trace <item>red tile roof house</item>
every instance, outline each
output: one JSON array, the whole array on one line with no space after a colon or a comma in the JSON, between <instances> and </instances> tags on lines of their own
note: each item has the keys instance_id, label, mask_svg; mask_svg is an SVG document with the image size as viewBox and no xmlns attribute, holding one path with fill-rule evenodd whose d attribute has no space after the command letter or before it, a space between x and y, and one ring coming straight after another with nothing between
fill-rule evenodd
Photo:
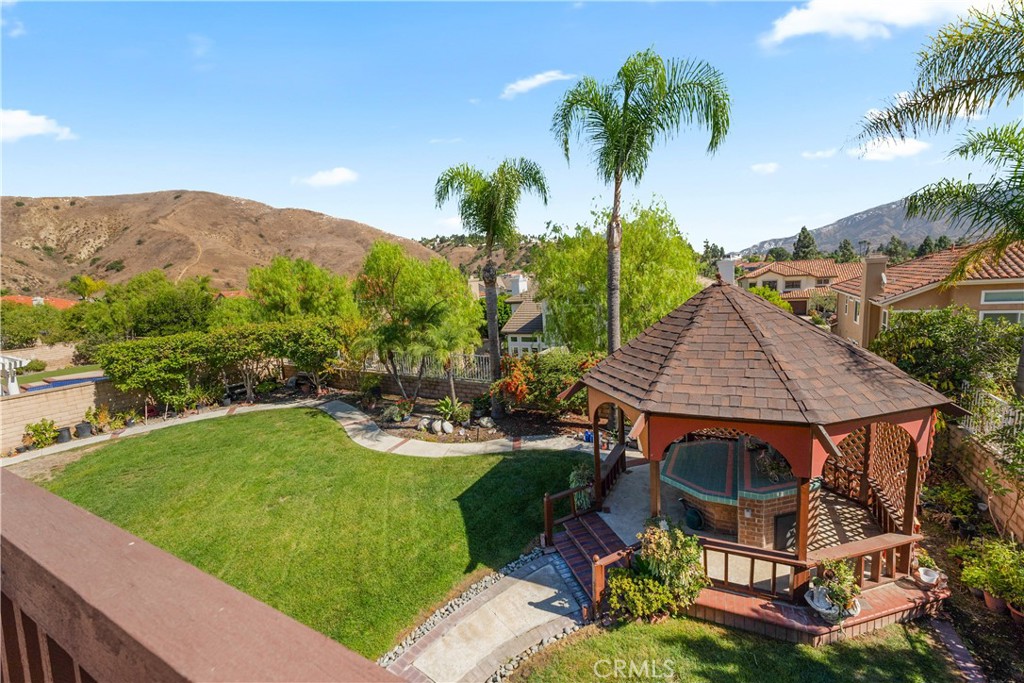
<instances>
[{"instance_id":1,"label":"red tile roof house","mask_svg":"<svg viewBox=\"0 0 1024 683\"><path fill-rule=\"evenodd\" d=\"M49 297L35 297L19 295L5 295L0 298L0 300L10 303L34 306L48 305L61 310L66 310L78 304L79 300Z\"/></svg>"},{"instance_id":2,"label":"red tile roof house","mask_svg":"<svg viewBox=\"0 0 1024 683\"><path fill-rule=\"evenodd\" d=\"M889 316L895 311L915 311L952 306L966 306L977 311L981 319L1004 319L1024 324L1024 245L1018 244L1008 249L998 264L986 261L973 268L964 280L952 287L944 288L942 284L969 246L955 247L889 267L885 255L868 256L864 275L835 286L838 296L836 334L866 347L888 323Z\"/></svg>"},{"instance_id":3,"label":"red tile roof house","mask_svg":"<svg viewBox=\"0 0 1024 683\"><path fill-rule=\"evenodd\" d=\"M862 276L863 266L862 262L836 263L834 259L815 259L813 260L783 261L765 263L745 273L737 278L738 284L744 288L765 287L781 292L782 298L790 303L795 315L807 315L809 299L816 294L829 294L835 284Z\"/></svg>"},{"instance_id":4,"label":"red tile roof house","mask_svg":"<svg viewBox=\"0 0 1024 683\"><path fill-rule=\"evenodd\" d=\"M720 282L702 291L596 365L562 397L586 389L589 415L595 433L618 415L610 430L618 444L605 451L599 438L594 443L593 505L588 511L575 507L576 488L545 496L545 542L560 553L596 605L590 615L600 614L608 568L630 563L636 534L647 517L668 516L687 525L703 546L702 563L713 583L687 611L692 616L791 641L820 645L937 611L949 590L938 586L926 591L910 580L915 544L921 540L915 513L930 458L937 411L965 414L944 396L866 350L782 310L741 288ZM802 599L818 564L827 559L848 559L863 591L861 612L837 626L827 624ZM553 513L569 508L571 513L556 520ZM638 448L626 450L627 432Z\"/></svg>"}]
</instances>

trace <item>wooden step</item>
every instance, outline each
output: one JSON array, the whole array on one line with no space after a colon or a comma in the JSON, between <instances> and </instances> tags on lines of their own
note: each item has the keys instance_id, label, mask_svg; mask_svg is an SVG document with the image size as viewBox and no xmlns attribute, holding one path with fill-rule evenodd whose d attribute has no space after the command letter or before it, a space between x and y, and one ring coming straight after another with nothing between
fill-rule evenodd
<instances>
[{"instance_id":1,"label":"wooden step","mask_svg":"<svg viewBox=\"0 0 1024 683\"><path fill-rule=\"evenodd\" d=\"M555 547L585 591L591 598L593 569L592 562L594 556L604 557L627 546L597 513L588 513L577 518L568 520L564 525L564 530L556 534L554 540ZM624 566L624 561L617 561L613 566Z\"/></svg>"}]
</instances>

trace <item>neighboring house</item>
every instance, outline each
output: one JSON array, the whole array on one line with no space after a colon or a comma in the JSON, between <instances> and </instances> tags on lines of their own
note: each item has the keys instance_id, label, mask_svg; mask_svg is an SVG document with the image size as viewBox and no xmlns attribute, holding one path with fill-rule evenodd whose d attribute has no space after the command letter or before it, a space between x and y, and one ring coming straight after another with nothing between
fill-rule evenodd
<instances>
[{"instance_id":1,"label":"neighboring house","mask_svg":"<svg viewBox=\"0 0 1024 683\"><path fill-rule=\"evenodd\" d=\"M514 271L497 276L496 289L499 294L505 293L515 296L524 294L529 288L529 277L521 271ZM478 299L485 297L485 285L482 279L475 277L470 277L468 280L468 285L473 296Z\"/></svg>"},{"instance_id":2,"label":"neighboring house","mask_svg":"<svg viewBox=\"0 0 1024 683\"><path fill-rule=\"evenodd\" d=\"M836 284L860 277L863 272L863 262L836 263L834 259L814 259L812 260L782 261L765 263L745 273L737 278L737 282L742 288L764 287L781 292L782 300L789 301L795 315L808 315L808 301L816 294L828 294ZM751 264L739 264L745 270Z\"/></svg>"},{"instance_id":3,"label":"neighboring house","mask_svg":"<svg viewBox=\"0 0 1024 683\"><path fill-rule=\"evenodd\" d=\"M526 353L540 352L548 347L544 342L545 316L545 304L534 299L535 290L528 290L520 294L510 296L507 300L512 309L512 314L500 331L500 335L505 341L506 351L509 355L520 356Z\"/></svg>"},{"instance_id":4,"label":"neighboring house","mask_svg":"<svg viewBox=\"0 0 1024 683\"><path fill-rule=\"evenodd\" d=\"M468 284L471 294L477 299L485 298L485 285L482 279L474 277L470 277L468 280Z\"/></svg>"},{"instance_id":5,"label":"neighboring house","mask_svg":"<svg viewBox=\"0 0 1024 683\"><path fill-rule=\"evenodd\" d=\"M1016 245L1007 250L998 264L986 261L971 269L966 278L954 287L944 289L941 285L970 246L955 247L889 267L885 255L872 255L867 258L864 276L840 284L835 287L838 293L836 334L866 347L888 323L889 316L896 311L915 311L952 306L966 306L977 311L980 319L1003 319L1024 324L1024 245Z\"/></svg>"},{"instance_id":6,"label":"neighboring house","mask_svg":"<svg viewBox=\"0 0 1024 683\"><path fill-rule=\"evenodd\" d=\"M65 310L71 308L80 302L77 300L49 297L13 295L0 296L0 300L10 303L34 306L48 305L60 310Z\"/></svg>"}]
</instances>

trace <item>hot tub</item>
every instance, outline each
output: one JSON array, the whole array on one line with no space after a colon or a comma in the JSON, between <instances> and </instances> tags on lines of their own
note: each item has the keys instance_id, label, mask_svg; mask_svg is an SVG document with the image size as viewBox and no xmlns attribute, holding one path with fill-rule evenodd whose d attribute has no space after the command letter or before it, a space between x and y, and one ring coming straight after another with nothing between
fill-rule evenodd
<instances>
[{"instance_id":1,"label":"hot tub","mask_svg":"<svg viewBox=\"0 0 1024 683\"><path fill-rule=\"evenodd\" d=\"M766 445L744 439L702 439L674 444L668 449L661 471L661 480L680 491L682 500L687 506L700 510L706 530L735 537L738 542L746 545L784 549L792 545L797 499L797 482L782 459Z\"/></svg>"}]
</instances>

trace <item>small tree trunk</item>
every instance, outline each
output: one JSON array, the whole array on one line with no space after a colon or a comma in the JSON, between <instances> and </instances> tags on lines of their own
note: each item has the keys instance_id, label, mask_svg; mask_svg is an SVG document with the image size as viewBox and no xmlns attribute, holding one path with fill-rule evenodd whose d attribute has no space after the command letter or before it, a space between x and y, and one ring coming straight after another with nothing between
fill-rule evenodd
<instances>
[{"instance_id":1,"label":"small tree trunk","mask_svg":"<svg viewBox=\"0 0 1024 683\"><path fill-rule=\"evenodd\" d=\"M393 352L389 351L386 355L384 362L389 373L394 378L403 398L408 399L408 396L400 377Z\"/></svg>"},{"instance_id":2,"label":"small tree trunk","mask_svg":"<svg viewBox=\"0 0 1024 683\"><path fill-rule=\"evenodd\" d=\"M1019 357L1016 375L1014 383L1014 388L1016 395L1020 398L1024 399L1024 339L1022 339L1022 344Z\"/></svg>"},{"instance_id":3,"label":"small tree trunk","mask_svg":"<svg viewBox=\"0 0 1024 683\"><path fill-rule=\"evenodd\" d=\"M415 389L411 400L412 402L410 413L415 410L418 399L418 396L421 388L422 380L424 374L426 361L425 355L421 360L418 371Z\"/></svg>"},{"instance_id":4,"label":"small tree trunk","mask_svg":"<svg viewBox=\"0 0 1024 683\"><path fill-rule=\"evenodd\" d=\"M450 397L452 401L453 405L458 405L458 400L456 394L454 375L454 370L450 362L449 362L446 370L449 384Z\"/></svg>"},{"instance_id":5,"label":"small tree trunk","mask_svg":"<svg viewBox=\"0 0 1024 683\"><path fill-rule=\"evenodd\" d=\"M496 286L497 272L496 265L490 255L482 271L485 288L486 309L488 330L488 345L491 367L491 377L492 383L501 379L501 358L499 332L497 321L497 295ZM497 396L491 395L491 418L496 419L503 417L503 409Z\"/></svg>"},{"instance_id":6,"label":"small tree trunk","mask_svg":"<svg viewBox=\"0 0 1024 683\"><path fill-rule=\"evenodd\" d=\"M621 343L620 302L621 256L622 228L620 215L621 207L621 193L622 173L617 171L615 179L613 204L607 230L608 261L607 266L608 351L609 355L620 347Z\"/></svg>"}]
</instances>

